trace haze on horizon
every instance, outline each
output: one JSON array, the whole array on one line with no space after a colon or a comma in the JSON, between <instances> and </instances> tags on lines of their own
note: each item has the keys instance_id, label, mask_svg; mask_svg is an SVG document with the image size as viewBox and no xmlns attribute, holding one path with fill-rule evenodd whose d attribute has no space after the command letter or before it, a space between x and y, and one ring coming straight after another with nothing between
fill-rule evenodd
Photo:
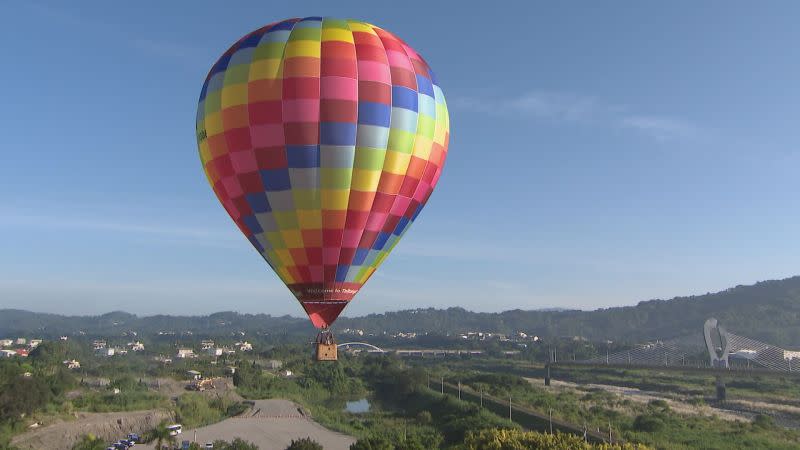
<instances>
[{"instance_id":1,"label":"haze on horizon","mask_svg":"<svg viewBox=\"0 0 800 450\"><path fill-rule=\"evenodd\" d=\"M796 275L800 266L800 242L797 238L800 149L796 118L800 112L800 61L781 50L800 39L795 22L800 5L787 2L773 9L744 2L593 5L516 4L501 10L492 6L454 11L436 3L410 2L395 6L367 3L330 6L324 2L276 5L252 1L228 5L196 1L193 8L156 2L131 4L86 3L82 10L54 1L5 3L0 14L0 31L7 63L4 106L0 110L4 138L0 180L0 307L70 314L100 314L117 309L138 314L203 314L225 310L300 316L301 307L232 223L208 187L198 160L193 125L199 92L209 67L231 42L266 23L288 17L319 15L362 18L398 34L424 55L440 79L450 109L452 138L445 173L423 214L345 312L347 316L411 308L460 306L476 312L559 307L587 309L632 304L642 300L715 292L735 285Z\"/></svg>"}]
</instances>

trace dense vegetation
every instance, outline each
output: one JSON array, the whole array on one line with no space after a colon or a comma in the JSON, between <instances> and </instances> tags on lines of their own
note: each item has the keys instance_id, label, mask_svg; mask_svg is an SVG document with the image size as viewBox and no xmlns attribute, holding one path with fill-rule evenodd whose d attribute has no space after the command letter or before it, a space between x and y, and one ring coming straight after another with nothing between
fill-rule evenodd
<instances>
[{"instance_id":1,"label":"dense vegetation","mask_svg":"<svg viewBox=\"0 0 800 450\"><path fill-rule=\"evenodd\" d=\"M732 332L781 346L800 348L800 276L782 280L761 282L751 286L739 286L716 293L663 300L644 301L634 306L603 309L592 311L508 311L500 313L473 313L460 308L415 310L370 315L358 318L339 318L335 329L356 328L380 338L383 333L412 332L445 335L475 330L505 333L523 331L550 338L561 336L583 336L591 340L608 340L634 342L690 336L699 342L702 324L709 317L716 317ZM73 335L81 331L89 335L114 335L133 329L147 336L163 331L186 332L213 337L231 336L231 332L242 331L252 335L268 335L273 339L289 341L294 336L307 336L313 332L307 320L285 316L281 317L223 312L201 317L171 316L138 317L127 313L116 312L94 317L63 316L14 310L0 310L0 335L24 334L34 330L44 336Z\"/></svg>"},{"instance_id":2,"label":"dense vegetation","mask_svg":"<svg viewBox=\"0 0 800 450\"><path fill-rule=\"evenodd\" d=\"M590 450L649 450L648 446L629 444L593 444L585 442L577 436L559 433L549 434L534 432L527 432L511 429L491 429L469 432L461 449L466 450Z\"/></svg>"}]
</instances>

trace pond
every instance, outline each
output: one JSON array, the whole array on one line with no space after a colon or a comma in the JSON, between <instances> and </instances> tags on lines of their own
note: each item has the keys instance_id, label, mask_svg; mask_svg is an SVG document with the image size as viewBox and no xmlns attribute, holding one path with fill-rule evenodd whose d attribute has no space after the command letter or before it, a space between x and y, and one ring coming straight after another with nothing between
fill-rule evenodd
<instances>
[{"instance_id":1,"label":"pond","mask_svg":"<svg viewBox=\"0 0 800 450\"><path fill-rule=\"evenodd\" d=\"M355 401L350 401L346 402L344 410L348 412L356 414L365 413L369 412L370 406L369 401L365 398Z\"/></svg>"}]
</instances>

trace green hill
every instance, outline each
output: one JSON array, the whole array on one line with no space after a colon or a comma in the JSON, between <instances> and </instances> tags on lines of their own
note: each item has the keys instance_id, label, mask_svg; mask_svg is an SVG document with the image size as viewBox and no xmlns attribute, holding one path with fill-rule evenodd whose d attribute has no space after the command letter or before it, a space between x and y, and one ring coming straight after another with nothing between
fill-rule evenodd
<instances>
[{"instance_id":1,"label":"green hill","mask_svg":"<svg viewBox=\"0 0 800 450\"><path fill-rule=\"evenodd\" d=\"M355 328L376 334L402 332L449 334L471 331L481 331L507 333L521 331L545 337L582 336L592 340L606 340L636 342L648 340L700 336L702 324L709 317L716 317L732 332L784 347L800 347L800 277L761 282L750 286L738 286L716 293L665 300L644 301L634 306L619 307L589 311L565 310L515 310L498 313L474 313L461 308L408 310L353 318L339 318L334 329ZM122 312L114 312L98 316L64 316L16 310L0 310L0 336L35 333L47 336L84 332L89 335L117 334L126 330L134 330L140 333L187 332L212 336L232 335L238 332L309 335L314 331L307 320L288 316L277 317L261 314L257 315L222 312L204 316L159 316L140 317Z\"/></svg>"}]
</instances>

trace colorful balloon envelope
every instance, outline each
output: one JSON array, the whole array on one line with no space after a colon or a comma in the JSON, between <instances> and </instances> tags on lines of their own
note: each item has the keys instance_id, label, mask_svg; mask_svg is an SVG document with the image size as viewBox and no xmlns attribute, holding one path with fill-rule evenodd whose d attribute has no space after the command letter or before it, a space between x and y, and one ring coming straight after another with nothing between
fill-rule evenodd
<instances>
[{"instance_id":1,"label":"colorful balloon envelope","mask_svg":"<svg viewBox=\"0 0 800 450\"><path fill-rule=\"evenodd\" d=\"M200 157L209 182L220 202L247 238L297 298L316 327L327 328L380 265L419 214L439 180L447 153L450 122L444 96L430 67L416 51L390 32L361 21L311 17L273 23L244 36L222 55L209 72L200 95L196 128Z\"/></svg>"}]
</instances>

